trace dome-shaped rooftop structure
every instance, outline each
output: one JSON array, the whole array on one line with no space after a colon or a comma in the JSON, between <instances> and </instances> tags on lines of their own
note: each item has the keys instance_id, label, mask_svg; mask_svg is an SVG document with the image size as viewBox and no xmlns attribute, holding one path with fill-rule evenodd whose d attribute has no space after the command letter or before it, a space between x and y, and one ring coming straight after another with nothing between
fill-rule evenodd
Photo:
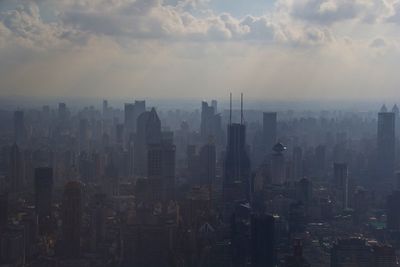
<instances>
[{"instance_id":1,"label":"dome-shaped rooftop structure","mask_svg":"<svg viewBox=\"0 0 400 267\"><path fill-rule=\"evenodd\" d=\"M273 151L277 153L281 153L285 151L287 149L282 143L278 142L278 143L274 145L273 150Z\"/></svg>"}]
</instances>

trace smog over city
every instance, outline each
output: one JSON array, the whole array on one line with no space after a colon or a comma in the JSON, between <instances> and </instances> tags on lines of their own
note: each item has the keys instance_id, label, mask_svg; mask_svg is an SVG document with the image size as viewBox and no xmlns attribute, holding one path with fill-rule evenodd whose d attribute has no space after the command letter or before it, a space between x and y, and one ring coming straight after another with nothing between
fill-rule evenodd
<instances>
[{"instance_id":1,"label":"smog over city","mask_svg":"<svg viewBox=\"0 0 400 267\"><path fill-rule=\"evenodd\" d=\"M0 0L0 267L369 267L400 267L400 0L19 0Z\"/></svg>"}]
</instances>

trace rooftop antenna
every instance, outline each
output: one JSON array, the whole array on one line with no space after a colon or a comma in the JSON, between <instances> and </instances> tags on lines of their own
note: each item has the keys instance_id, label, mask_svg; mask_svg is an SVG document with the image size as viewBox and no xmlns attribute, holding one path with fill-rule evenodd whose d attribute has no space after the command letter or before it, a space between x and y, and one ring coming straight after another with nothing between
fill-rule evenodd
<instances>
[{"instance_id":1,"label":"rooftop antenna","mask_svg":"<svg viewBox=\"0 0 400 267\"><path fill-rule=\"evenodd\" d=\"M232 93L230 93L230 119L229 124L232 124Z\"/></svg>"},{"instance_id":2,"label":"rooftop antenna","mask_svg":"<svg viewBox=\"0 0 400 267\"><path fill-rule=\"evenodd\" d=\"M241 93L241 124L243 124L243 93Z\"/></svg>"}]
</instances>

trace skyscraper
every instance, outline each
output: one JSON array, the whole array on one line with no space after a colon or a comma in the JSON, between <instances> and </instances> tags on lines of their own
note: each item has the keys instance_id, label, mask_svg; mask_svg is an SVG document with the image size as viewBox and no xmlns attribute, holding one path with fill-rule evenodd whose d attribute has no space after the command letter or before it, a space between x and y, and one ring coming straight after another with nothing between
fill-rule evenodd
<instances>
[{"instance_id":1,"label":"skyscraper","mask_svg":"<svg viewBox=\"0 0 400 267\"><path fill-rule=\"evenodd\" d=\"M152 144L160 144L161 140L161 123L156 111L153 107L151 111L147 111L143 113L138 117L137 122L137 132L135 137L134 150L134 171L135 175L140 176L146 176L147 172L148 146Z\"/></svg>"},{"instance_id":2,"label":"skyscraper","mask_svg":"<svg viewBox=\"0 0 400 267\"><path fill-rule=\"evenodd\" d=\"M206 102L202 102L201 118L200 133L204 142L208 141L210 137L217 141L219 141L221 136L220 137L221 131L221 115L216 113L217 103L214 99L211 106Z\"/></svg>"},{"instance_id":3,"label":"skyscraper","mask_svg":"<svg viewBox=\"0 0 400 267\"><path fill-rule=\"evenodd\" d=\"M200 173L200 184L203 185L212 185L215 179L216 175L216 149L214 144L213 143L209 143L205 145L200 149L199 157L200 165L199 171Z\"/></svg>"},{"instance_id":4,"label":"skyscraper","mask_svg":"<svg viewBox=\"0 0 400 267\"><path fill-rule=\"evenodd\" d=\"M58 108L58 116L60 121L66 120L67 119L69 114L68 115L68 110L66 104L67 103L59 103Z\"/></svg>"},{"instance_id":5,"label":"skyscraper","mask_svg":"<svg viewBox=\"0 0 400 267\"><path fill-rule=\"evenodd\" d=\"M341 204L342 202L342 206L343 210L348 208L349 190L349 184L348 169L347 164L343 163L334 163L334 178L333 182L336 192L337 199Z\"/></svg>"},{"instance_id":6,"label":"skyscraper","mask_svg":"<svg viewBox=\"0 0 400 267\"><path fill-rule=\"evenodd\" d=\"M78 258L80 254L80 241L82 221L82 193L81 184L76 181L70 181L65 185L64 190L62 204L62 232L63 256L67 258Z\"/></svg>"},{"instance_id":7,"label":"skyscraper","mask_svg":"<svg viewBox=\"0 0 400 267\"><path fill-rule=\"evenodd\" d=\"M126 103L125 106L124 110L125 120L125 130L129 141L130 136L134 133L136 132L137 122L138 117L144 112L146 111L146 106L145 101L135 101L135 103Z\"/></svg>"},{"instance_id":8,"label":"skyscraper","mask_svg":"<svg viewBox=\"0 0 400 267\"><path fill-rule=\"evenodd\" d=\"M360 238L350 238L348 239L340 239L335 243L331 249L331 267L339 267L352 266L367 267L371 266L371 262L372 255L371 248L367 245L365 240Z\"/></svg>"},{"instance_id":9,"label":"skyscraper","mask_svg":"<svg viewBox=\"0 0 400 267\"><path fill-rule=\"evenodd\" d=\"M243 108L242 110L241 123L233 123L230 121L227 131L227 145L224 163L224 173L223 186L225 202L228 203L237 200L249 199L250 187L250 159L249 159L246 147L246 127L243 123Z\"/></svg>"},{"instance_id":10,"label":"skyscraper","mask_svg":"<svg viewBox=\"0 0 400 267\"><path fill-rule=\"evenodd\" d=\"M15 193L20 192L21 189L22 191L23 183L23 161L22 154L20 151L19 146L15 143L11 146L10 153L10 165L9 169L8 182L7 180L8 187L11 193Z\"/></svg>"},{"instance_id":11,"label":"skyscraper","mask_svg":"<svg viewBox=\"0 0 400 267\"><path fill-rule=\"evenodd\" d=\"M273 146L273 153L271 156L271 180L272 184L279 185L280 185L286 182L286 163L284 153L286 151L286 147L281 143L278 143Z\"/></svg>"},{"instance_id":12,"label":"skyscraper","mask_svg":"<svg viewBox=\"0 0 400 267\"><path fill-rule=\"evenodd\" d=\"M251 217L251 267L273 267L275 263L276 254L275 249L275 236L274 218L272 215L264 214L253 214Z\"/></svg>"},{"instance_id":13,"label":"skyscraper","mask_svg":"<svg viewBox=\"0 0 400 267\"><path fill-rule=\"evenodd\" d=\"M268 154L277 141L277 113L275 112L264 112L263 115L263 135L265 150L266 150Z\"/></svg>"},{"instance_id":14,"label":"skyscraper","mask_svg":"<svg viewBox=\"0 0 400 267\"><path fill-rule=\"evenodd\" d=\"M382 178L386 183L392 183L395 167L395 113L391 112L385 112L385 109L382 109L378 116L377 142L377 178L382 182Z\"/></svg>"},{"instance_id":15,"label":"skyscraper","mask_svg":"<svg viewBox=\"0 0 400 267\"><path fill-rule=\"evenodd\" d=\"M1 192L0 193L0 231L7 225L8 217L8 197L7 193Z\"/></svg>"},{"instance_id":16,"label":"skyscraper","mask_svg":"<svg viewBox=\"0 0 400 267\"><path fill-rule=\"evenodd\" d=\"M26 135L24 120L24 112L19 110L14 112L14 140L16 144L20 145L24 142Z\"/></svg>"},{"instance_id":17,"label":"skyscraper","mask_svg":"<svg viewBox=\"0 0 400 267\"><path fill-rule=\"evenodd\" d=\"M398 209L398 206L400 202L400 191L396 190L397 191L392 192L392 194L387 197L386 209L387 217L387 229L394 231L400 231L400 213Z\"/></svg>"},{"instance_id":18,"label":"skyscraper","mask_svg":"<svg viewBox=\"0 0 400 267\"><path fill-rule=\"evenodd\" d=\"M128 141L131 137L131 136L135 131L136 126L135 113L135 107L133 103L125 103L124 108L124 126L127 139Z\"/></svg>"},{"instance_id":19,"label":"skyscraper","mask_svg":"<svg viewBox=\"0 0 400 267\"><path fill-rule=\"evenodd\" d=\"M160 194L161 200L166 201L174 199L175 178L175 146L170 142L166 142L164 141L158 144L149 144L148 149L148 169L147 171L149 179L154 179L158 181L161 186L161 190Z\"/></svg>"},{"instance_id":20,"label":"skyscraper","mask_svg":"<svg viewBox=\"0 0 400 267\"><path fill-rule=\"evenodd\" d=\"M52 168L47 168L44 167L40 168L35 168L35 203L36 213L38 217L39 231L41 234L49 232L49 228L51 220L51 207L52 199L53 177L53 172Z\"/></svg>"}]
</instances>

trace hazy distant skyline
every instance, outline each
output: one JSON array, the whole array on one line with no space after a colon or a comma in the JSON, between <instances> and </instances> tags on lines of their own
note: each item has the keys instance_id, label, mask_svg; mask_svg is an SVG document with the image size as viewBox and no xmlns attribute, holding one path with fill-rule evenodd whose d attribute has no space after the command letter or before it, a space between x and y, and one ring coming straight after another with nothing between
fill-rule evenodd
<instances>
[{"instance_id":1,"label":"hazy distant skyline","mask_svg":"<svg viewBox=\"0 0 400 267\"><path fill-rule=\"evenodd\" d=\"M75 97L124 98L226 98L228 92L244 92L247 99L260 100L333 100L342 99L363 100L398 99L400 82L398 71L400 67L400 0L278 0L274 1L248 0L71 0L52 1L48 0L1 0L0 8L0 96Z\"/></svg>"}]
</instances>

